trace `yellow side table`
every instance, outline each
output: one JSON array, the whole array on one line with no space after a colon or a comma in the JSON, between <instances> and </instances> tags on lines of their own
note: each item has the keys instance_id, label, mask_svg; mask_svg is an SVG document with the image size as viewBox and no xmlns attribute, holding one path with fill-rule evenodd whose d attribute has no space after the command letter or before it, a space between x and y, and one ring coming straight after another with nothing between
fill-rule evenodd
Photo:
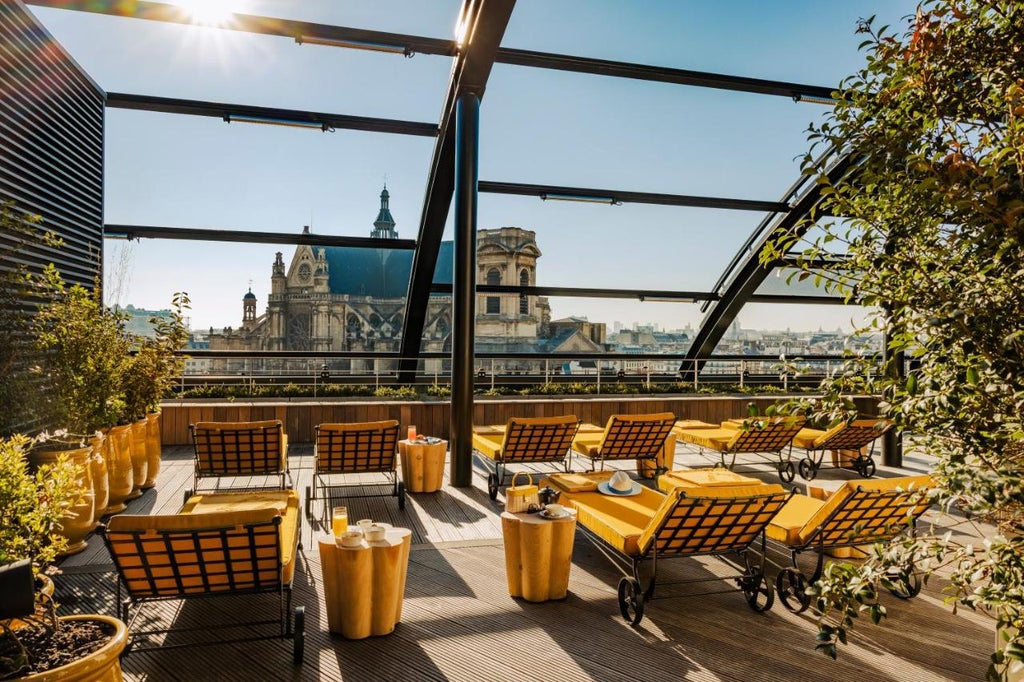
<instances>
[{"instance_id":1,"label":"yellow side table","mask_svg":"<svg viewBox=\"0 0 1024 682\"><path fill-rule=\"evenodd\" d=\"M400 620L406 579L411 538L411 530L403 528L388 529L384 540L373 542L362 541L359 547L342 547L337 545L333 536L321 536L318 540L329 631L353 640L390 634Z\"/></svg>"},{"instance_id":2,"label":"yellow side table","mask_svg":"<svg viewBox=\"0 0 1024 682\"><path fill-rule=\"evenodd\" d=\"M402 440L398 443L401 460L402 476L406 491L414 493L426 493L435 492L441 489L443 480L444 464L448 445L447 441L442 440L438 443L432 444Z\"/></svg>"},{"instance_id":3,"label":"yellow side table","mask_svg":"<svg viewBox=\"0 0 1024 682\"><path fill-rule=\"evenodd\" d=\"M538 602L565 598L567 594L576 524L575 513L559 519L545 519L536 514L503 512L501 516L505 552L506 570L509 592L512 597L521 597L527 601Z\"/></svg>"}]
</instances>

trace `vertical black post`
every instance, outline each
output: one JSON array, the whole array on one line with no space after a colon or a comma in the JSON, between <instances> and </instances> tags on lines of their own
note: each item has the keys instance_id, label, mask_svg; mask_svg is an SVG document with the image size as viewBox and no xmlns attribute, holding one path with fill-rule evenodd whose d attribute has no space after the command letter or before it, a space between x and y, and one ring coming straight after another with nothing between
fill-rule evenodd
<instances>
[{"instance_id":1,"label":"vertical black post","mask_svg":"<svg viewBox=\"0 0 1024 682\"><path fill-rule=\"evenodd\" d=\"M894 320L890 313L883 340L884 350L884 370L891 379L905 379L905 357L903 352L894 353L890 349ZM882 451L883 463L887 466L902 467L903 463L902 432L894 427L882 435Z\"/></svg>"},{"instance_id":2,"label":"vertical black post","mask_svg":"<svg viewBox=\"0 0 1024 682\"><path fill-rule=\"evenodd\" d=\"M472 431L473 409L475 296L479 116L479 97L474 93L466 92L459 95L456 104L456 127L454 245L453 292L452 385L450 428L450 482L455 487L469 487L472 479Z\"/></svg>"}]
</instances>

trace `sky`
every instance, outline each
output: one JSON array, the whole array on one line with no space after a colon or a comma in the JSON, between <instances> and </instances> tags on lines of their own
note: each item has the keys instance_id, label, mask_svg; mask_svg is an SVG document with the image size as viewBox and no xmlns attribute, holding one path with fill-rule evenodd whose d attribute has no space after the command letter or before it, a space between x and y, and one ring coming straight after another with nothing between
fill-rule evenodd
<instances>
[{"instance_id":1,"label":"sky","mask_svg":"<svg viewBox=\"0 0 1024 682\"><path fill-rule=\"evenodd\" d=\"M821 119L826 108L785 98L495 64L481 106L479 178L485 180L778 201L799 176L799 158L808 150L807 124ZM218 119L109 109L106 118L105 221L109 223L298 233L307 225L318 234L369 236L385 180L399 237L416 239L434 139L343 130L332 132L226 123ZM103 90L119 92L438 123L452 59L430 55L402 56L308 45L287 38L35 7L29 8ZM832 87L864 63L855 29L858 18L877 15L877 23L900 24L916 4L908 0L518 0L502 46ZM709 292L763 213L639 205L605 206L481 193L478 205L478 227L517 226L537 232L539 285ZM291 256L292 246L150 240L105 242L107 302L152 309L167 308L175 291L188 291L194 329L239 325L242 297L250 287L265 309L275 251ZM227 0L242 13L451 39L459 10L459 0ZM552 297L552 317L580 316L609 324L651 323L668 330L699 326L702 314L697 304ZM743 328L807 330L849 328L862 311L842 307L758 304L745 307L738 318ZM450 214L445 239L453 235Z\"/></svg>"}]
</instances>

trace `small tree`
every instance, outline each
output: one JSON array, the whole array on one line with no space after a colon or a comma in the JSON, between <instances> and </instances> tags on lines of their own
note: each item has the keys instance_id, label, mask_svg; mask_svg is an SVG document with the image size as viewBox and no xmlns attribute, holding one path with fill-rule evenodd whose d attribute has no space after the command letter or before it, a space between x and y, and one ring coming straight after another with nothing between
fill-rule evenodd
<instances>
[{"instance_id":1,"label":"small tree","mask_svg":"<svg viewBox=\"0 0 1024 682\"><path fill-rule=\"evenodd\" d=\"M852 171L837 181L829 181L824 162L807 155L803 168L823 185L822 219L779 236L761 254L765 264L799 251L804 279L810 277L854 303L878 310L868 327L888 331L889 372L874 379L885 412L935 460L935 502L996 523L1001 531L979 547L961 547L944 538L925 537L887 548L858 568L833 566L815 589L822 614L820 648L833 657L858 611L868 609L876 620L885 614L873 597L886 568L911 562L928 571L943 563L951 566L950 601L994 613L1000 627L1009 627L1002 650L994 653L988 677L999 678L1010 659L1023 660L1024 510L1024 431L1021 418L1024 397L1024 105L1024 6L1014 0L925 0L903 33L875 27L872 18L860 22L867 65L839 87L843 98L821 126L811 126L812 154L832 147L853 160ZM824 386L836 398L850 378L842 377ZM903 379L895 364L902 356L911 360L911 372ZM843 263L822 266L823 258L844 253Z\"/></svg>"},{"instance_id":2,"label":"small tree","mask_svg":"<svg viewBox=\"0 0 1024 682\"><path fill-rule=\"evenodd\" d=\"M171 390L175 379L179 376L184 368L184 359L176 354L184 348L188 340L188 330L185 321L185 311L189 309L190 303L187 293L177 291L173 298L170 318L153 318L155 337L137 337L135 352L127 361L123 374L123 384L125 396L125 421L136 421L157 410L160 402Z\"/></svg>"}]
</instances>

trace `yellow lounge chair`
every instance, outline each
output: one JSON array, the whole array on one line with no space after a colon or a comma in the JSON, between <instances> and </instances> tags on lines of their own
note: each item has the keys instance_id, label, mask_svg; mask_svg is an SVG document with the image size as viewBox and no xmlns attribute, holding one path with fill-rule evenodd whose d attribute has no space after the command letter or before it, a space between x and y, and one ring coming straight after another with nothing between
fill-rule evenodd
<instances>
[{"instance_id":1,"label":"yellow lounge chair","mask_svg":"<svg viewBox=\"0 0 1024 682\"><path fill-rule=\"evenodd\" d=\"M871 478L877 469L869 451L863 454L862 450L870 445L894 425L891 421L883 419L858 419L840 424L826 431L808 428L801 429L793 440L793 445L807 451L807 456L799 461L798 470L802 478L809 481L814 479L822 463L825 451L830 450L857 450L857 457L851 462L850 467L857 471L862 477Z\"/></svg>"},{"instance_id":2,"label":"yellow lounge chair","mask_svg":"<svg viewBox=\"0 0 1024 682\"><path fill-rule=\"evenodd\" d=\"M135 632L126 651L140 651L281 637L293 639L293 662L303 662L305 607L291 608L291 591L300 533L299 498L294 490L193 495L177 515L116 515L99 528L117 571L117 601L120 617L131 629L141 609L130 615L131 608L152 601L192 599L263 593L278 593L280 611L277 619L203 625L201 635L188 643L170 644L165 640L148 647L134 646L139 637L167 634L167 629ZM206 634L210 629L255 627L278 624L277 634L260 635L252 634L229 639L210 640Z\"/></svg>"},{"instance_id":3,"label":"yellow lounge chair","mask_svg":"<svg viewBox=\"0 0 1024 682\"><path fill-rule=\"evenodd\" d=\"M488 475L487 481L489 498L495 501L500 487L504 486L508 464L529 463L561 463L565 471L570 471L570 446L579 426L579 419L574 415L551 417L529 418L511 418L503 430L485 427L475 430L473 436L473 448L483 456L484 462L493 469Z\"/></svg>"},{"instance_id":4,"label":"yellow lounge chair","mask_svg":"<svg viewBox=\"0 0 1024 682\"><path fill-rule=\"evenodd\" d=\"M618 601L621 614L631 625L637 625L643 617L645 603L653 599L656 584L666 585L672 583L657 583L657 563L663 559L712 555L741 570L735 578L751 609L760 612L770 609L774 601L774 591L764 572L765 527L793 494L776 484L748 486L679 488L667 495L645 487L633 496L606 495L596 491L598 482L609 477L611 472L556 475L547 478L548 484L563 491L560 500L576 510L579 527L587 538L619 568L623 575L618 584ZM641 565L650 561L651 577L645 586L641 573ZM752 546L759 541L760 551L751 551ZM756 561L751 554L759 554Z\"/></svg>"},{"instance_id":5,"label":"yellow lounge chair","mask_svg":"<svg viewBox=\"0 0 1024 682\"><path fill-rule=\"evenodd\" d=\"M665 413L633 415L611 415L602 434L578 434L572 442L573 451L591 460L590 470L603 469L605 461L635 459L638 473L650 472L649 477L654 478L671 468L671 462L663 462L663 454L675 423L675 414Z\"/></svg>"},{"instance_id":6,"label":"yellow lounge chair","mask_svg":"<svg viewBox=\"0 0 1024 682\"><path fill-rule=\"evenodd\" d=\"M786 546L791 553L792 565L781 569L777 575L776 588L785 607L794 612L801 612L811 604L805 589L821 578L825 551L885 541L906 532L913 533L916 521L931 504L922 492L934 483L928 475L893 478L847 481L825 501L802 495L795 495L768 525L766 531L768 538ZM910 566L891 578L896 587L890 590L896 597L909 598L920 592L920 579ZM808 550L818 553L816 567L810 578L804 576L798 567L797 558L800 553Z\"/></svg>"},{"instance_id":7,"label":"yellow lounge chair","mask_svg":"<svg viewBox=\"0 0 1024 682\"><path fill-rule=\"evenodd\" d=\"M228 485L227 489L240 487L249 489L267 486L251 486L252 477L279 478L277 489L284 489L292 486L287 458L288 442L281 420L268 420L249 422L200 422L190 425L195 455L193 491L199 492L201 478L217 478L214 490L220 489L222 479L242 477L251 480L241 486Z\"/></svg>"},{"instance_id":8,"label":"yellow lounge chair","mask_svg":"<svg viewBox=\"0 0 1024 682\"><path fill-rule=\"evenodd\" d=\"M697 446L702 452L706 449L719 453L721 465L731 470L735 464L737 454L773 455L778 457L777 470L782 482L791 482L795 476L795 467L791 460L791 442L806 422L803 417L756 417L745 420L730 420L722 423L722 428L712 429L702 427L673 429L678 441Z\"/></svg>"},{"instance_id":9,"label":"yellow lounge chair","mask_svg":"<svg viewBox=\"0 0 1024 682\"><path fill-rule=\"evenodd\" d=\"M375 422L339 423L320 424L315 427L314 450L314 468L312 485L306 488L306 514L310 517L312 502L320 496L325 502L325 512L320 518L326 519L327 501L331 498L329 488L348 487L345 485L329 485L328 475L382 473L387 479L385 484L391 488L389 495L397 497L399 510L404 510L406 498L404 485L397 475L397 452L399 436L399 423L396 419ZM372 493L350 497L368 497L377 495ZM356 486L365 485L361 482L347 485Z\"/></svg>"}]
</instances>

